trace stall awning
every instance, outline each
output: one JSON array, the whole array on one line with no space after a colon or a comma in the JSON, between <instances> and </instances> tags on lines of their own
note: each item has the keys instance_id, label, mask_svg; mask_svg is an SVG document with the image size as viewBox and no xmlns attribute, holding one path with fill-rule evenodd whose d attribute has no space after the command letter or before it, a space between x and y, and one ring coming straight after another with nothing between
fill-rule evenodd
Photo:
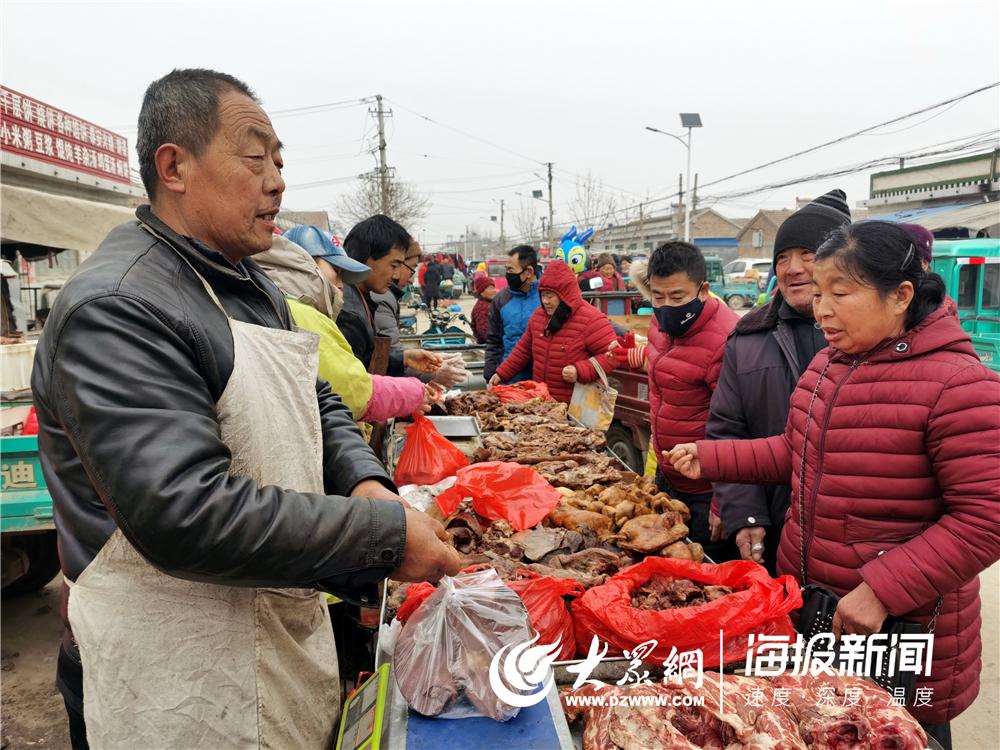
<instances>
[{"instance_id":1,"label":"stall awning","mask_svg":"<svg viewBox=\"0 0 1000 750\"><path fill-rule=\"evenodd\" d=\"M134 210L127 207L53 194L11 185L0 185L0 238L4 244L18 243L60 250L74 250L88 252L95 250L111 229L135 218Z\"/></svg>"},{"instance_id":2,"label":"stall awning","mask_svg":"<svg viewBox=\"0 0 1000 750\"><path fill-rule=\"evenodd\" d=\"M977 202L979 203L919 208L911 208L895 212L868 216L869 220L882 220L918 224L932 231L953 227L966 228L974 233L1000 224L1000 202Z\"/></svg>"}]
</instances>

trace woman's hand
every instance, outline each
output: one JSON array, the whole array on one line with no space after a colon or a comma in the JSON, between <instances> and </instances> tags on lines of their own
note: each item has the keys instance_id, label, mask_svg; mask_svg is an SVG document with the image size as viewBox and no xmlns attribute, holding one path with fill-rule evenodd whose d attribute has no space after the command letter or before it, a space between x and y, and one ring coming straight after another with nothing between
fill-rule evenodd
<instances>
[{"instance_id":1,"label":"woman's hand","mask_svg":"<svg viewBox=\"0 0 1000 750\"><path fill-rule=\"evenodd\" d=\"M570 383L576 383L578 379L578 373L576 367L572 365L565 367L562 371L562 377L565 382Z\"/></svg>"},{"instance_id":2,"label":"woman's hand","mask_svg":"<svg viewBox=\"0 0 1000 750\"><path fill-rule=\"evenodd\" d=\"M840 600L837 607L833 618L832 631L835 638L839 640L841 633L865 635L879 632L889 613L867 583L863 582Z\"/></svg>"},{"instance_id":3,"label":"woman's hand","mask_svg":"<svg viewBox=\"0 0 1000 750\"><path fill-rule=\"evenodd\" d=\"M432 382L424 384L424 400L420 410L424 413L428 413L434 404L440 402L443 392L443 388L436 383Z\"/></svg>"},{"instance_id":4,"label":"woman's hand","mask_svg":"<svg viewBox=\"0 0 1000 750\"><path fill-rule=\"evenodd\" d=\"M723 539L728 539L729 534L726 532L720 516L713 511L710 511L709 516L709 520L710 540L714 542Z\"/></svg>"},{"instance_id":5,"label":"woman's hand","mask_svg":"<svg viewBox=\"0 0 1000 750\"><path fill-rule=\"evenodd\" d=\"M701 470L697 446L694 442L685 444L678 444L671 450L662 452L664 458L672 464L673 468L684 476L689 479L696 480L701 478Z\"/></svg>"},{"instance_id":6,"label":"woman's hand","mask_svg":"<svg viewBox=\"0 0 1000 750\"><path fill-rule=\"evenodd\" d=\"M498 374L494 374L490 379L488 383L489 386L495 386L501 384L501 379Z\"/></svg>"},{"instance_id":7,"label":"woman's hand","mask_svg":"<svg viewBox=\"0 0 1000 750\"><path fill-rule=\"evenodd\" d=\"M440 355L421 349L412 349L404 351L404 365L414 370L427 374L432 374L436 372L441 365L443 360Z\"/></svg>"}]
</instances>

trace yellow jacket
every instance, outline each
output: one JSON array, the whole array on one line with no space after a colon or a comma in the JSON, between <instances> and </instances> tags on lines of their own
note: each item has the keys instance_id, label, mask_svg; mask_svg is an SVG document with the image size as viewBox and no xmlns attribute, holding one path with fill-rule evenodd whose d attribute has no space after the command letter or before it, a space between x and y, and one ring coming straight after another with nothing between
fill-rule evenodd
<instances>
[{"instance_id":1,"label":"yellow jacket","mask_svg":"<svg viewBox=\"0 0 1000 750\"><path fill-rule=\"evenodd\" d=\"M286 299L295 323L298 327L319 334L319 376L329 382L332 389L350 409L355 420L360 420L365 413L373 392L372 378L363 365L354 355L350 346L334 321L311 306L297 300Z\"/></svg>"}]
</instances>

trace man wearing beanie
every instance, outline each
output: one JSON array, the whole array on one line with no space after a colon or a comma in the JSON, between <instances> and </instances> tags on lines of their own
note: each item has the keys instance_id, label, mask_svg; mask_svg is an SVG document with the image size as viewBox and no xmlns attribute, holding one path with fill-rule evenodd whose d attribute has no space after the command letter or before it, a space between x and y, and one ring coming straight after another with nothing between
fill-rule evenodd
<instances>
[{"instance_id":1,"label":"man wearing beanie","mask_svg":"<svg viewBox=\"0 0 1000 750\"><path fill-rule=\"evenodd\" d=\"M712 400L705 438L710 440L759 438L784 433L792 390L814 356L827 345L823 336L816 327L812 311L812 267L816 251L833 229L852 221L845 193L837 188L816 199L787 218L778 229L773 250L774 271L777 278L777 291L771 301L741 319L726 344L721 374ZM725 532L733 535L742 557L760 562L774 575L777 546L791 495L791 487L713 483L714 496Z\"/></svg>"}]
</instances>

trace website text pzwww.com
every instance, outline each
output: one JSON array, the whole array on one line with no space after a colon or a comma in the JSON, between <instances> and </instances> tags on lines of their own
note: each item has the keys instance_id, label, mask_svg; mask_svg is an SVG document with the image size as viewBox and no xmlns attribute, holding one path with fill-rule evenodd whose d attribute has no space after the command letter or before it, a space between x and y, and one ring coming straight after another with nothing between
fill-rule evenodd
<instances>
[{"instance_id":1,"label":"website text pzwww.com","mask_svg":"<svg viewBox=\"0 0 1000 750\"><path fill-rule=\"evenodd\" d=\"M655 706L664 707L703 707L705 698L701 696L695 696L683 694L655 695L643 695L566 695L563 699L567 707L651 707Z\"/></svg>"}]
</instances>

